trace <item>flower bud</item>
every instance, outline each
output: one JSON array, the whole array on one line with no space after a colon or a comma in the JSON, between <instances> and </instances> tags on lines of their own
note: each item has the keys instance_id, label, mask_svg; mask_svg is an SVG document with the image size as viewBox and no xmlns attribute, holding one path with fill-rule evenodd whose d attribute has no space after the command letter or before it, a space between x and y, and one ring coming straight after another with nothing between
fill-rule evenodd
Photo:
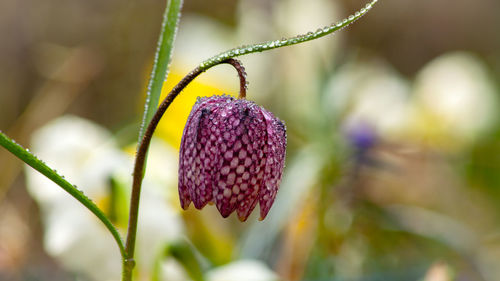
<instances>
[{"instance_id":1,"label":"flower bud","mask_svg":"<svg viewBox=\"0 0 500 281\"><path fill-rule=\"evenodd\" d=\"M192 201L197 209L201 209L208 203L214 203L223 217L228 217L235 209L240 220L245 221L259 201L261 219L265 218L273 203L280 184L284 164L286 144L286 132L285 125L271 113L252 102L244 99L237 99L227 96L214 96L199 99L193 108L187 121L181 141L179 165L179 193L182 208L187 209Z\"/></svg>"}]
</instances>

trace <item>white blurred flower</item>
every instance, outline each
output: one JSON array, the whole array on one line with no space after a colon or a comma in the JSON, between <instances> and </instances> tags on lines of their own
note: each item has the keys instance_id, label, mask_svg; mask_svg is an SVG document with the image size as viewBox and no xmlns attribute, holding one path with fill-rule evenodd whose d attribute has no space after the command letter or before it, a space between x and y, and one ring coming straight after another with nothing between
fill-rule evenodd
<instances>
[{"instance_id":1,"label":"white blurred flower","mask_svg":"<svg viewBox=\"0 0 500 281\"><path fill-rule=\"evenodd\" d=\"M103 197L106 193L107 179L117 167L128 169L127 164L131 167L130 161L116 149L111 135L104 129L80 118L68 116L53 121L34 133L32 139L31 148L35 154L61 172L73 183L77 185L88 184L85 190L86 194L92 198ZM51 203L68 196L61 188L43 188L43 186L54 185L51 181L34 171L28 168L28 187L33 196L40 201L42 208L56 207ZM96 161L96 157L102 158L101 161Z\"/></svg>"},{"instance_id":2,"label":"white blurred flower","mask_svg":"<svg viewBox=\"0 0 500 281\"><path fill-rule=\"evenodd\" d=\"M280 278L263 263L259 261L255 260L238 260L224 266L218 267L209 271L206 276L208 281L232 281L236 280L241 281L278 281Z\"/></svg>"},{"instance_id":3,"label":"white blurred flower","mask_svg":"<svg viewBox=\"0 0 500 281\"><path fill-rule=\"evenodd\" d=\"M498 104L494 87L488 76L486 68L478 59L468 53L453 53L443 55L426 65L418 74L413 87L392 69L383 63L377 62L349 63L340 68L328 81L323 105L328 117L333 119L341 117L346 128L355 127L360 124L366 124L372 126L381 138L392 140L416 142L429 146L447 150L463 148L488 131L497 120L495 109Z\"/></svg>"},{"instance_id":4,"label":"white blurred flower","mask_svg":"<svg viewBox=\"0 0 500 281\"><path fill-rule=\"evenodd\" d=\"M344 119L344 125L346 128L351 127L355 127L360 124L365 124L373 128L379 134L386 138L398 136L404 131L408 124L410 115L410 99L409 95L410 91L409 83L403 79L385 64L378 62L371 62L367 63L351 63L344 66L332 77L328 83L325 98L325 110L330 118L335 118L339 115L345 114Z\"/></svg>"},{"instance_id":5,"label":"white blurred flower","mask_svg":"<svg viewBox=\"0 0 500 281\"><path fill-rule=\"evenodd\" d=\"M450 281L455 280L452 268L447 264L443 262L437 262L432 265L427 272L423 280L421 281Z\"/></svg>"},{"instance_id":6,"label":"white blurred flower","mask_svg":"<svg viewBox=\"0 0 500 281\"><path fill-rule=\"evenodd\" d=\"M82 274L88 280L119 280L121 275L121 263L119 250L110 234L98 219L58 186L31 168L26 169L28 191L40 206L45 230L44 237L44 244L46 251L70 271ZM73 183L105 211L110 198L110 177L116 178L128 187L131 180L132 158L117 148L112 137L104 128L78 117L68 116L56 119L34 133L31 146L33 152ZM140 280L148 280L153 266L153 259L168 240L178 238L183 232L182 220L175 207L168 204L163 191L175 187L163 185L175 183L175 177L170 174L174 179L169 178L145 180L142 191L142 198L140 206L137 247L137 270L140 275ZM156 140L150 151L150 159L158 163L155 150L162 145ZM176 162L174 153L164 153L167 149L163 147L161 157L169 158L166 162ZM147 170L153 175L157 174L152 164ZM169 170L173 167L168 166L155 168ZM123 234L125 225L118 225Z\"/></svg>"},{"instance_id":7,"label":"white blurred flower","mask_svg":"<svg viewBox=\"0 0 500 281\"><path fill-rule=\"evenodd\" d=\"M161 263L159 276L160 280L171 281L193 281L189 277L185 270L179 262L172 258L167 258Z\"/></svg>"},{"instance_id":8,"label":"white blurred flower","mask_svg":"<svg viewBox=\"0 0 500 281\"><path fill-rule=\"evenodd\" d=\"M474 56L467 53L458 52L444 55L432 61L423 68L417 77L414 90L415 101L417 107L415 119L420 119L420 129L419 134L448 138L466 142L474 139L491 127L496 120L496 111L497 101L494 87L488 76L486 67Z\"/></svg>"},{"instance_id":9,"label":"white blurred flower","mask_svg":"<svg viewBox=\"0 0 500 281\"><path fill-rule=\"evenodd\" d=\"M321 85L325 72L330 70L333 66L341 32L338 34L302 44L281 49L276 54L275 65L279 66L273 71L280 73L283 80L278 92L287 93L282 97L278 97L281 103L300 120L319 116L316 111L318 94L321 90ZM324 0L303 1L299 0L277 1L278 20L276 24L280 36L288 37L309 32L314 32L318 29L331 24L347 16L347 13L339 12L339 8L334 1ZM268 77L268 82L261 82L262 86L267 86L270 82Z\"/></svg>"},{"instance_id":10,"label":"white blurred flower","mask_svg":"<svg viewBox=\"0 0 500 281\"><path fill-rule=\"evenodd\" d=\"M172 72L185 75L201 62L219 53L235 46L234 33L231 29L224 25L209 18L194 14L187 13L182 16L179 27L179 31L174 46L174 55L172 58ZM236 90L239 85L237 76L233 68L228 67L216 67L197 78L199 82L221 88L227 88L232 86ZM234 81L226 78L228 77L234 77Z\"/></svg>"},{"instance_id":11,"label":"white blurred flower","mask_svg":"<svg viewBox=\"0 0 500 281\"><path fill-rule=\"evenodd\" d=\"M205 280L210 281L277 281L281 280L277 274L261 261L250 259L236 260L228 264L210 269L204 274ZM185 270L179 263L179 262L172 258L167 258L161 263L160 272L160 280L177 281L193 281L188 275Z\"/></svg>"}]
</instances>

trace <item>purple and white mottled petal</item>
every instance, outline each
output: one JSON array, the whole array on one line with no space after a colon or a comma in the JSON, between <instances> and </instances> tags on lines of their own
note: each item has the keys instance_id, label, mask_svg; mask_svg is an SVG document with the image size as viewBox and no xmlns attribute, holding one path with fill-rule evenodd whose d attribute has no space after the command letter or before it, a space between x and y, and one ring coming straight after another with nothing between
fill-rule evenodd
<instances>
[{"instance_id":1,"label":"purple and white mottled petal","mask_svg":"<svg viewBox=\"0 0 500 281\"><path fill-rule=\"evenodd\" d=\"M258 185L252 177L256 167L253 161L249 161L253 158L257 159L259 150L265 145L263 139L258 140L258 134L257 130L263 130L257 126L257 122L263 123L263 119L255 108L254 104L245 100L236 100L221 107L222 108L218 115L221 125L220 127L222 132L219 144L220 154L222 158L219 163L215 179L217 186L214 191L214 195L217 207L223 217L227 217L239 206L240 202L245 199L248 193L252 193L254 189L258 189Z\"/></svg>"},{"instance_id":2,"label":"purple and white mottled petal","mask_svg":"<svg viewBox=\"0 0 500 281\"><path fill-rule=\"evenodd\" d=\"M188 186L188 190L190 197L194 204L195 208L200 209L205 206L207 202L212 200L212 193L206 191L212 191L212 183L211 179L212 175L211 168L213 165L212 161L205 162L205 159L212 159L215 154L208 150L207 152L207 141L210 137L209 127L210 119L213 113L209 104L207 106L201 109L201 113L199 119L196 136L194 143L195 143L192 166L191 167L192 177L189 182L192 183ZM208 152L211 155L207 155Z\"/></svg>"},{"instance_id":3,"label":"purple and white mottled petal","mask_svg":"<svg viewBox=\"0 0 500 281\"><path fill-rule=\"evenodd\" d=\"M181 142L179 166L179 193L181 200L181 205L185 210L192 200L196 208L201 209L208 203L213 202L223 217L227 217L236 210L240 220L245 221L259 202L262 219L267 215L276 195L281 177L285 153L286 139L285 127L281 121L265 110L254 103L243 99L237 99L227 96L215 96L208 98L202 98L194 106L188 119Z\"/></svg>"},{"instance_id":4,"label":"purple and white mottled petal","mask_svg":"<svg viewBox=\"0 0 500 281\"><path fill-rule=\"evenodd\" d=\"M196 131L194 128L198 127L199 118L194 118L198 113L192 114L195 112L194 107L192 112L188 118L186 127L185 127L183 135L181 142L179 162L179 179L178 188L181 206L183 209L187 209L191 202L188 187L191 183L189 182L192 175L191 167L193 159L194 147L195 146L194 141L196 137Z\"/></svg>"},{"instance_id":5,"label":"purple and white mottled petal","mask_svg":"<svg viewBox=\"0 0 500 281\"><path fill-rule=\"evenodd\" d=\"M263 151L266 144L267 133L266 132L266 123L259 107L252 103L250 106L249 116L245 122L248 129L248 140L244 135L241 142L243 147L246 147L247 154L245 156L241 161L242 162L237 171L243 174L243 180L240 186L240 195L238 198L238 202L237 213L240 220L245 221L253 210L258 202L258 197L260 189L262 185L264 170L266 161L265 156Z\"/></svg>"},{"instance_id":6,"label":"purple and white mottled petal","mask_svg":"<svg viewBox=\"0 0 500 281\"><path fill-rule=\"evenodd\" d=\"M264 171L264 178L259 195L260 215L260 219L263 220L267 215L274 201L281 182L282 170L283 172L286 149L286 128L282 121L281 121L269 112L263 109L261 109L267 124L267 144L263 151L266 155L266 165Z\"/></svg>"},{"instance_id":7,"label":"purple and white mottled petal","mask_svg":"<svg viewBox=\"0 0 500 281\"><path fill-rule=\"evenodd\" d=\"M190 193L190 190L194 190L196 188L194 180L194 172L193 165L195 162L195 158L197 154L196 147L196 141L198 137L198 130L203 108L208 105L216 103L223 98L219 96L214 96L208 98L200 99L195 103L187 120L184 130L181 142L179 162L179 193L181 206L183 209L187 209L193 198Z\"/></svg>"}]
</instances>

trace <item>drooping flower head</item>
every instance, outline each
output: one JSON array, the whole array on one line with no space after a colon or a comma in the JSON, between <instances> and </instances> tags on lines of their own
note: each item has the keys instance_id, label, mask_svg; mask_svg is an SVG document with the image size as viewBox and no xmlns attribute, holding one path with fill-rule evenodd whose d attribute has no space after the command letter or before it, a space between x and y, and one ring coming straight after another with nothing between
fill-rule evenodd
<instances>
[{"instance_id":1,"label":"drooping flower head","mask_svg":"<svg viewBox=\"0 0 500 281\"><path fill-rule=\"evenodd\" d=\"M213 96L199 99L193 108L187 121L181 141L179 167L179 193L182 208L187 209L192 201L197 209L201 209L208 203L214 203L223 217L228 217L235 209L240 220L245 221L259 202L261 219L265 218L273 203L280 184L284 164L286 143L286 132L285 125L271 113L252 102L244 99L237 99L227 96Z\"/></svg>"}]
</instances>

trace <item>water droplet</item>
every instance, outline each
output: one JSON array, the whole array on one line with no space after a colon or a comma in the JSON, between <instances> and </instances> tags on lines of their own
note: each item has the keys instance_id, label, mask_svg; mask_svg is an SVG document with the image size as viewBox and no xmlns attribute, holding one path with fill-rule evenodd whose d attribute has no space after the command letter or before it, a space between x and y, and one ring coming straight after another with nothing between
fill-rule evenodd
<instances>
[{"instance_id":1,"label":"water droplet","mask_svg":"<svg viewBox=\"0 0 500 281\"><path fill-rule=\"evenodd\" d=\"M348 18L349 21L353 21L354 19L354 15L350 15Z\"/></svg>"}]
</instances>

